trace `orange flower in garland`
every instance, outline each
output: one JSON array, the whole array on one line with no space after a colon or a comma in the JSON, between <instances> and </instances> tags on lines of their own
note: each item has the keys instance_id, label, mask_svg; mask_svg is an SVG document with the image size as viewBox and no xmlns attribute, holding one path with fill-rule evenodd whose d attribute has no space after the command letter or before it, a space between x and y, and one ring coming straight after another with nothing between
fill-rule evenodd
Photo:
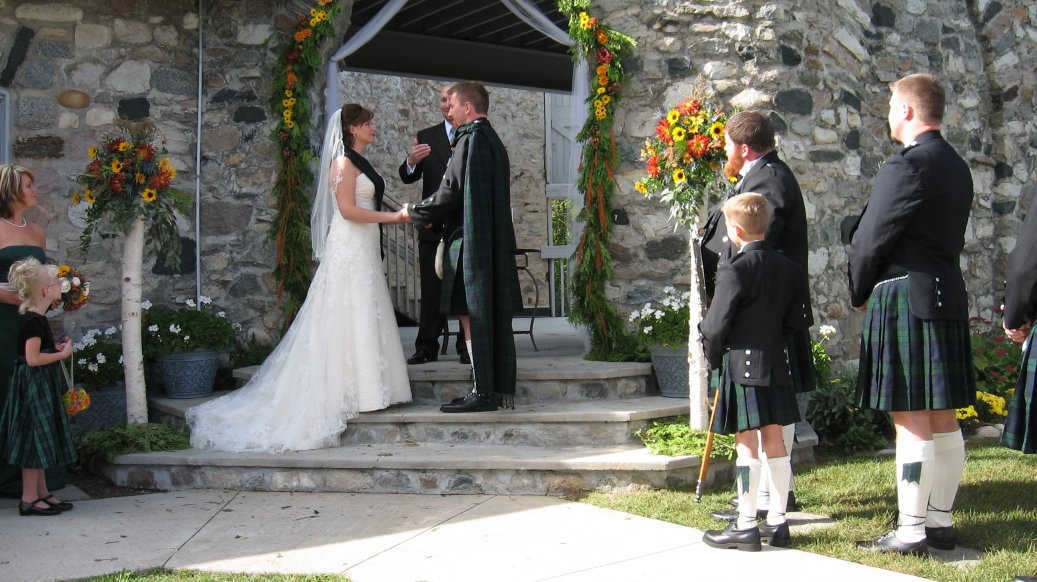
<instances>
[{"instance_id":1,"label":"orange flower in garland","mask_svg":"<svg viewBox=\"0 0 1037 582\"><path fill-rule=\"evenodd\" d=\"M669 205L671 216L684 226L691 226L697 218L697 210L707 199L708 191L724 183L718 171L726 157L724 150L724 129L727 117L722 107L701 81L693 90L695 94L667 111L657 122L655 137L647 139L641 153L647 175L634 184L634 189L649 198L657 197Z\"/></svg>"}]
</instances>

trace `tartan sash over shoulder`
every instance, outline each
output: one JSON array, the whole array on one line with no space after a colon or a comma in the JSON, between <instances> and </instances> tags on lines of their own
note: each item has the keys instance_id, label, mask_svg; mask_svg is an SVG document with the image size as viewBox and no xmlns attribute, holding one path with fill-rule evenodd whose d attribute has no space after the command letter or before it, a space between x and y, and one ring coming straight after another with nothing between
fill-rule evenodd
<instances>
[{"instance_id":1,"label":"tartan sash over shoulder","mask_svg":"<svg viewBox=\"0 0 1037 582\"><path fill-rule=\"evenodd\" d=\"M472 358L477 388L483 393L514 395L516 380L516 361L512 319L522 305L514 252L516 245L511 213L510 184L510 163L506 149L487 119L480 118L458 129L458 140L467 138L467 168L464 187L463 249L461 253L461 263L472 336Z\"/></svg>"}]
</instances>

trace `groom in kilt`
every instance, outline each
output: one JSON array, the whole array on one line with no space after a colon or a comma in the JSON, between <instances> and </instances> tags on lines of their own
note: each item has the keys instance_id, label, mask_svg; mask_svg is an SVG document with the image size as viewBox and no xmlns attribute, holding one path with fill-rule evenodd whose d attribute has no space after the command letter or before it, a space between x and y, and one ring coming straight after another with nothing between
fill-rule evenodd
<instances>
[{"instance_id":1,"label":"groom in kilt","mask_svg":"<svg viewBox=\"0 0 1037 582\"><path fill-rule=\"evenodd\" d=\"M852 305L865 313L856 393L859 407L889 411L896 427L896 469L898 508L896 529L876 539L858 542L860 547L879 552L926 555L929 547L945 550L953 549L957 540L950 516L964 467L964 444L955 410L975 403L976 389L969 330L967 296L959 262L974 194L972 176L966 163L940 133L946 95L936 77L915 73L892 83L888 121L892 138L905 148L885 160L874 179L872 193L851 236L849 256L849 283Z\"/></svg>"},{"instance_id":2,"label":"groom in kilt","mask_svg":"<svg viewBox=\"0 0 1037 582\"><path fill-rule=\"evenodd\" d=\"M453 152L438 192L416 205L404 207L410 218L417 225L444 223L446 247L442 262L441 310L444 314L457 315L466 339L475 377L475 386L470 394L441 406L441 411L449 413L495 411L501 406L513 408L517 369L512 319L522 304L514 253L516 245L511 213L510 184L510 166L507 150L487 118L489 95L482 83L468 81L454 84L449 89L449 117L457 126Z\"/></svg>"},{"instance_id":3,"label":"groom in kilt","mask_svg":"<svg viewBox=\"0 0 1037 582\"><path fill-rule=\"evenodd\" d=\"M769 202L762 194L744 193L727 200L722 207L728 236L739 252L718 267L716 279L716 294L699 329L711 368L723 368L712 428L714 432L736 435L737 461L738 516L725 530L706 531L702 541L713 547L757 551L761 550L761 538L769 538L771 546L783 547L789 544L789 530L785 515L787 496L792 478L791 457L783 439L782 426L795 423L800 419L789 358L788 339L791 334L809 326L806 277L802 267L765 241L765 233L772 216ZM763 480L769 481L770 507L764 524L757 526L757 494ZM758 449L762 442L763 456Z\"/></svg>"}]
</instances>

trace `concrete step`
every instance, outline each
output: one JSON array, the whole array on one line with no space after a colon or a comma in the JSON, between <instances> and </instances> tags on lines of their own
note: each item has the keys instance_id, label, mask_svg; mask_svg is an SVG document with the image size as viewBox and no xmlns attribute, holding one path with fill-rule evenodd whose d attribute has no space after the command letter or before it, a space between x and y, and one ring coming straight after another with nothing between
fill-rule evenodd
<instances>
[{"instance_id":1,"label":"concrete step","mask_svg":"<svg viewBox=\"0 0 1037 582\"><path fill-rule=\"evenodd\" d=\"M650 363L625 362L598 362L570 356L545 356L530 358L519 358L517 365L516 404L532 404L553 401L598 401L658 394L652 378ZM409 376L414 402L431 404L445 402L470 392L473 383L471 366L460 364L454 355L431 363L408 367ZM258 369L258 365L234 370L233 376L244 384Z\"/></svg>"},{"instance_id":2,"label":"concrete step","mask_svg":"<svg viewBox=\"0 0 1037 582\"><path fill-rule=\"evenodd\" d=\"M166 490L217 488L241 490L380 493L553 495L569 495L588 490L622 491L664 487L694 488L700 463L698 456L670 457L652 455L642 446L558 447L549 449L527 446L396 443L342 446L335 448L279 454L235 453L191 449L184 451L123 455L101 468L116 485ZM725 482L732 477L730 462L712 462L707 480Z\"/></svg>"},{"instance_id":3,"label":"concrete step","mask_svg":"<svg viewBox=\"0 0 1037 582\"><path fill-rule=\"evenodd\" d=\"M348 422L341 443L351 445L400 443L490 445L513 445L543 447L560 447L615 445L641 445L634 433L637 429L649 427L652 419L688 414L689 400L655 396L613 400L591 401L556 401L537 404L518 404L514 410L457 414L440 413L438 404L407 404L394 406L385 410L363 413ZM154 396L148 399L153 421L184 427L184 410L209 399L176 399Z\"/></svg>"}]
</instances>

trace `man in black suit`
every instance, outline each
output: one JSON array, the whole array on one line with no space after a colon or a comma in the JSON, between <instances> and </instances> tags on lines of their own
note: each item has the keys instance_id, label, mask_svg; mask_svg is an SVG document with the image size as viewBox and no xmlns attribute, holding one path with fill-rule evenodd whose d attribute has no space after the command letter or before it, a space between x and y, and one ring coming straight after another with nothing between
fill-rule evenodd
<instances>
[{"instance_id":1,"label":"man in black suit","mask_svg":"<svg viewBox=\"0 0 1037 582\"><path fill-rule=\"evenodd\" d=\"M975 403L976 390L968 321L968 300L959 262L974 194L970 168L940 133L946 95L936 77L915 73L892 84L888 121L892 138L906 147L884 161L874 178L872 192L852 236L848 256L851 305L865 312L856 399L861 407L889 411L896 426L896 451L898 510L897 528L878 539L858 542L859 546L876 551L923 555L932 547L948 551L956 546L951 512L964 467L964 445L955 410Z\"/></svg>"},{"instance_id":2,"label":"man in black suit","mask_svg":"<svg viewBox=\"0 0 1037 582\"><path fill-rule=\"evenodd\" d=\"M419 259L421 310L419 316L419 325L415 345L416 351L408 360L408 364L421 364L437 360L439 351L439 336L446 324L446 317L440 314L441 281L435 272L435 260L437 247L442 234L439 229L422 227L418 229L419 243ZM420 130L413 141L410 152L398 170L402 181L408 185L422 179L422 200L429 198L439 189L452 151L451 146L454 128L448 115L449 105L448 85L441 87L439 107L445 122ZM463 364L470 364L469 354L459 333L456 348Z\"/></svg>"},{"instance_id":3,"label":"man in black suit","mask_svg":"<svg viewBox=\"0 0 1037 582\"><path fill-rule=\"evenodd\" d=\"M803 196L792 170L777 154L774 127L766 115L755 111L735 113L728 121L725 130L725 151L728 158L723 172L730 177L739 179L732 195L749 192L763 194L772 210L764 241L800 266L803 274L807 275L807 226ZM711 210L704 232L702 247L705 284L709 297L714 295L717 264L728 262L738 251L729 239L720 206ZM792 383L796 393L808 392L816 388L808 329L813 323L809 292L802 300L809 315L807 326L794 332L789 343L789 358L792 365ZM768 479L761 480L759 508L762 516L769 505ZM781 427L786 450L791 451L795 435L795 424ZM718 519L734 520L738 514L737 510L730 509L713 514ZM790 511L798 510L792 481L786 505ZM806 282L802 288L809 289Z\"/></svg>"}]
</instances>

